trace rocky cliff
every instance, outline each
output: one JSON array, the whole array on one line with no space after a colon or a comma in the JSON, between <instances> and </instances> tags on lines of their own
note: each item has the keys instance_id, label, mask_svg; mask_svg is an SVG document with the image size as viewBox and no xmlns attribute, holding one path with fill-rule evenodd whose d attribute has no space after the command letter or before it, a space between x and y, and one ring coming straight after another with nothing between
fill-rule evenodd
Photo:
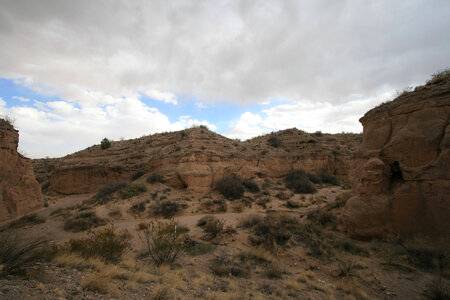
<instances>
[{"instance_id":1,"label":"rocky cliff","mask_svg":"<svg viewBox=\"0 0 450 300\"><path fill-rule=\"evenodd\" d=\"M450 111L450 77L449 72L436 76L425 85L418 87L413 92L405 92L393 101L382 105L367 112L360 120L363 126L363 141L356 155L353 173L353 197L347 202L342 219L349 233L354 236L365 237L379 236L388 231L399 233L412 232L421 232L437 236L450 234L450 129L449 125Z\"/></svg>"},{"instance_id":2,"label":"rocky cliff","mask_svg":"<svg viewBox=\"0 0 450 300\"><path fill-rule=\"evenodd\" d=\"M158 134L131 140L112 142L110 148L102 150L99 144L63 158L34 160L34 165L38 180L52 191L64 194L95 192L106 183L130 178L136 171L142 171L148 174L155 173L162 175L166 183L175 188L185 188L190 191L202 193L211 190L214 182L225 174L236 173L245 178L281 177L292 169L301 168L311 172L317 172L323 169L340 177L348 176L354 152L361 139L359 134L338 134L334 135L317 133L311 134L295 129L289 129L243 142L229 139L200 126L182 131Z\"/></svg>"},{"instance_id":3,"label":"rocky cliff","mask_svg":"<svg viewBox=\"0 0 450 300\"><path fill-rule=\"evenodd\" d=\"M43 207L44 202L40 187L34 176L34 174L31 160L23 156L17 152L18 142L18 131L14 129L10 123L0 118L0 222L14 218L28 213L39 208Z\"/></svg>"}]
</instances>

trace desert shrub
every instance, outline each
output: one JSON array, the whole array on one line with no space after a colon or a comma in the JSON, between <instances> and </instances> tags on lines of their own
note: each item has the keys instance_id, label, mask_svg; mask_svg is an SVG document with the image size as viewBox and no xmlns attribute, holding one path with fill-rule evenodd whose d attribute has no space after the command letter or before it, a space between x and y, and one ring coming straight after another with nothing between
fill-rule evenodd
<instances>
[{"instance_id":1,"label":"desert shrub","mask_svg":"<svg viewBox=\"0 0 450 300\"><path fill-rule=\"evenodd\" d=\"M252 180L243 180L243 182L242 183L245 188L246 189L250 192L253 193L257 193L261 190L260 189L257 183Z\"/></svg>"},{"instance_id":2,"label":"desert shrub","mask_svg":"<svg viewBox=\"0 0 450 300\"><path fill-rule=\"evenodd\" d=\"M245 277L249 276L249 271L247 267L238 260L232 258L223 254L218 256L217 256L210 260L209 267L213 274L220 276L226 276Z\"/></svg>"},{"instance_id":3,"label":"desert shrub","mask_svg":"<svg viewBox=\"0 0 450 300\"><path fill-rule=\"evenodd\" d=\"M439 276L431 281L432 282L428 284L427 293L426 293L429 299L440 300L449 300L450 298L450 289L449 287L442 278L443 277Z\"/></svg>"},{"instance_id":4,"label":"desert shrub","mask_svg":"<svg viewBox=\"0 0 450 300\"><path fill-rule=\"evenodd\" d=\"M164 217L165 218L170 218L177 214L180 210L182 210L185 206L173 200L168 200L167 199L163 200L157 201L151 204L151 211L152 211L154 215L160 215Z\"/></svg>"},{"instance_id":5,"label":"desert shrub","mask_svg":"<svg viewBox=\"0 0 450 300\"><path fill-rule=\"evenodd\" d=\"M212 252L213 251L217 248L217 245L209 243L202 243L195 241L191 240L193 241L186 246L186 251L189 255L194 256L201 255Z\"/></svg>"},{"instance_id":6,"label":"desert shrub","mask_svg":"<svg viewBox=\"0 0 450 300\"><path fill-rule=\"evenodd\" d=\"M272 147L277 148L281 146L282 144L281 140L277 137L275 136L271 136L268 140L269 143Z\"/></svg>"},{"instance_id":7,"label":"desert shrub","mask_svg":"<svg viewBox=\"0 0 450 300\"><path fill-rule=\"evenodd\" d=\"M88 229L100 226L105 224L106 222L95 214L95 212L89 211L85 211L79 213L72 217L67 219L64 224L64 230L68 231L77 232L88 230Z\"/></svg>"},{"instance_id":8,"label":"desert shrub","mask_svg":"<svg viewBox=\"0 0 450 300\"><path fill-rule=\"evenodd\" d=\"M46 241L33 240L28 242L21 241L17 236L8 235L0 236L0 277L3 275L25 275L27 268L34 265L37 262L44 260L47 256Z\"/></svg>"},{"instance_id":9,"label":"desert shrub","mask_svg":"<svg viewBox=\"0 0 450 300\"><path fill-rule=\"evenodd\" d=\"M139 183L128 183L121 191L121 195L123 199L127 199L138 195L147 191L145 184Z\"/></svg>"},{"instance_id":10,"label":"desert shrub","mask_svg":"<svg viewBox=\"0 0 450 300\"><path fill-rule=\"evenodd\" d=\"M314 223L322 225L331 224L335 224L337 221L336 217L332 213L318 209L319 210L314 210L310 212L307 214L307 218L313 222Z\"/></svg>"},{"instance_id":11,"label":"desert shrub","mask_svg":"<svg viewBox=\"0 0 450 300\"><path fill-rule=\"evenodd\" d=\"M330 174L324 169L320 171L319 175L322 182L323 183L325 183L333 185L339 185L339 181L338 180L335 176Z\"/></svg>"},{"instance_id":12,"label":"desert shrub","mask_svg":"<svg viewBox=\"0 0 450 300\"><path fill-rule=\"evenodd\" d=\"M110 200L110 196L114 193L120 190L126 186L128 182L124 181L119 181L117 182L109 183L105 185L98 191L94 197L94 199L97 203L101 204L105 204L106 203Z\"/></svg>"},{"instance_id":13,"label":"desert shrub","mask_svg":"<svg viewBox=\"0 0 450 300\"><path fill-rule=\"evenodd\" d=\"M317 175L310 173L306 173L307 176L310 181L315 184L319 184L323 182L322 181L321 178Z\"/></svg>"},{"instance_id":14,"label":"desert shrub","mask_svg":"<svg viewBox=\"0 0 450 300\"><path fill-rule=\"evenodd\" d=\"M114 209L112 210L108 213L109 218L110 217L114 217L113 218L122 216L122 211L119 209Z\"/></svg>"},{"instance_id":15,"label":"desert shrub","mask_svg":"<svg viewBox=\"0 0 450 300\"><path fill-rule=\"evenodd\" d=\"M66 246L70 252L74 252L85 258L97 257L108 263L119 261L123 253L129 246L130 234L126 231L117 232L114 226L110 226L99 230L95 232L91 231L87 233L86 237L77 239L71 239Z\"/></svg>"},{"instance_id":16,"label":"desert shrub","mask_svg":"<svg viewBox=\"0 0 450 300\"><path fill-rule=\"evenodd\" d=\"M250 242L255 245L262 245L270 249L274 249L279 246L283 247L288 246L295 232L295 228L299 225L299 220L296 218L284 213L272 213L267 215L259 222L252 226L251 230L252 234L249 237Z\"/></svg>"},{"instance_id":17,"label":"desert shrub","mask_svg":"<svg viewBox=\"0 0 450 300\"><path fill-rule=\"evenodd\" d=\"M45 218L42 217L37 215L38 214L29 214L31 215L26 215L14 221L9 224L9 228L21 228L27 226L34 225L38 224L43 223L46 221Z\"/></svg>"},{"instance_id":18,"label":"desert shrub","mask_svg":"<svg viewBox=\"0 0 450 300\"><path fill-rule=\"evenodd\" d=\"M216 189L225 197L228 199L238 199L242 197L244 193L244 186L242 181L236 174L232 174L232 175L225 177L224 177L216 182L215 185Z\"/></svg>"},{"instance_id":19,"label":"desert shrub","mask_svg":"<svg viewBox=\"0 0 450 300\"><path fill-rule=\"evenodd\" d=\"M427 85L440 83L441 82L445 80L446 78L450 77L450 68L447 68L434 74L431 77L426 83Z\"/></svg>"},{"instance_id":20,"label":"desert shrub","mask_svg":"<svg viewBox=\"0 0 450 300\"><path fill-rule=\"evenodd\" d=\"M259 215L253 214L251 215L249 215L240 219L238 223L238 227L249 228L250 228L262 222L263 221L263 217Z\"/></svg>"},{"instance_id":21,"label":"desert shrub","mask_svg":"<svg viewBox=\"0 0 450 300\"><path fill-rule=\"evenodd\" d=\"M209 240L214 238L224 231L224 221L215 217L216 216L209 215L211 216L205 216L198 220L197 225L200 227L202 227L206 235L205 238Z\"/></svg>"},{"instance_id":22,"label":"desert shrub","mask_svg":"<svg viewBox=\"0 0 450 300\"><path fill-rule=\"evenodd\" d=\"M317 190L313 184L310 180L307 175L307 173L300 169L296 170L294 170L288 173L285 178L286 186L286 187L290 189L296 193L315 193Z\"/></svg>"},{"instance_id":23,"label":"desert shrub","mask_svg":"<svg viewBox=\"0 0 450 300\"><path fill-rule=\"evenodd\" d=\"M140 170L136 172L131 176L131 180L133 181L138 179L144 175L145 173L145 171Z\"/></svg>"},{"instance_id":24,"label":"desert shrub","mask_svg":"<svg viewBox=\"0 0 450 300\"><path fill-rule=\"evenodd\" d=\"M200 208L204 211L209 213L222 212L226 212L227 210L227 204L225 199L219 199L204 199L201 201Z\"/></svg>"},{"instance_id":25,"label":"desert shrub","mask_svg":"<svg viewBox=\"0 0 450 300\"><path fill-rule=\"evenodd\" d=\"M299 202L297 201L292 200L288 200L287 202L286 200L285 206L288 208L292 209L299 208L301 206Z\"/></svg>"},{"instance_id":26,"label":"desert shrub","mask_svg":"<svg viewBox=\"0 0 450 300\"><path fill-rule=\"evenodd\" d=\"M320 131L317 131L312 134L317 137L322 137L323 135L324 134Z\"/></svg>"},{"instance_id":27,"label":"desert shrub","mask_svg":"<svg viewBox=\"0 0 450 300\"><path fill-rule=\"evenodd\" d=\"M145 254L149 256L157 266L164 264L172 264L182 253L184 251L183 242L185 238L177 229L177 223L172 220L165 223L157 221L153 223L153 221L138 228L138 236L145 248Z\"/></svg>"},{"instance_id":28,"label":"desert shrub","mask_svg":"<svg viewBox=\"0 0 450 300\"><path fill-rule=\"evenodd\" d=\"M101 142L101 149L106 149L110 148L111 145L111 141L107 138L105 137Z\"/></svg>"},{"instance_id":29,"label":"desert shrub","mask_svg":"<svg viewBox=\"0 0 450 300\"><path fill-rule=\"evenodd\" d=\"M163 182L163 176L157 173L153 173L149 175L146 180L147 180L148 183L152 183Z\"/></svg>"},{"instance_id":30,"label":"desert shrub","mask_svg":"<svg viewBox=\"0 0 450 300\"><path fill-rule=\"evenodd\" d=\"M288 193L284 192L280 192L282 191L279 192L275 195L278 199L283 200L288 200L290 197Z\"/></svg>"},{"instance_id":31,"label":"desert shrub","mask_svg":"<svg viewBox=\"0 0 450 300\"><path fill-rule=\"evenodd\" d=\"M268 264L265 269L264 272L265 277L272 279L280 279L284 273L284 271L281 267L281 266L277 264L271 263L272 264Z\"/></svg>"},{"instance_id":32,"label":"desert shrub","mask_svg":"<svg viewBox=\"0 0 450 300\"><path fill-rule=\"evenodd\" d=\"M132 205L129 210L131 213L135 214L139 214L145 211L146 209L146 205L148 201L144 200L146 201L141 201Z\"/></svg>"},{"instance_id":33,"label":"desert shrub","mask_svg":"<svg viewBox=\"0 0 450 300\"><path fill-rule=\"evenodd\" d=\"M270 197L261 197L256 200L256 204L262 206L260 207L266 208L268 203L272 202Z\"/></svg>"}]
</instances>

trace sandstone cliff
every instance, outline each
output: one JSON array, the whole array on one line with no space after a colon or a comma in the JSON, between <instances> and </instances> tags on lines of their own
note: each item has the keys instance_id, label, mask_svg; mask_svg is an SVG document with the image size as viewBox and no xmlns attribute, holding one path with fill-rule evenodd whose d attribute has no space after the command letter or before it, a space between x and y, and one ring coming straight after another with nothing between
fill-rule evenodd
<instances>
[{"instance_id":1,"label":"sandstone cliff","mask_svg":"<svg viewBox=\"0 0 450 300\"><path fill-rule=\"evenodd\" d=\"M43 207L44 202L40 187L34 176L34 174L31 160L22 156L17 150L18 144L18 131L14 129L12 125L0 118L0 222L14 218L28 213L39 208Z\"/></svg>"},{"instance_id":2,"label":"sandstone cliff","mask_svg":"<svg viewBox=\"0 0 450 300\"><path fill-rule=\"evenodd\" d=\"M225 174L236 173L245 178L281 177L294 168L301 168L315 173L324 168L330 173L342 177L348 176L351 161L354 152L361 139L359 134L311 134L295 129L289 129L243 142L229 139L201 127L176 132L157 134L131 140L112 142L111 147L107 149L101 149L100 145L95 145L84 150L63 158L34 160L34 165L38 180L53 191L64 194L95 192L106 183L130 178L135 171L143 171L148 174L154 172L161 174L168 185L178 188L185 188L189 191L202 193L210 191L214 182Z\"/></svg>"},{"instance_id":3,"label":"sandstone cliff","mask_svg":"<svg viewBox=\"0 0 450 300\"><path fill-rule=\"evenodd\" d=\"M360 120L363 126L363 141L356 155L353 173L353 197L347 202L342 219L349 233L354 236L364 237L379 236L388 231L399 233L410 232L421 232L437 236L450 234L450 129L449 125L450 111L450 77L448 73L437 76L426 85L416 88L413 92L405 93L393 101L370 110Z\"/></svg>"}]
</instances>

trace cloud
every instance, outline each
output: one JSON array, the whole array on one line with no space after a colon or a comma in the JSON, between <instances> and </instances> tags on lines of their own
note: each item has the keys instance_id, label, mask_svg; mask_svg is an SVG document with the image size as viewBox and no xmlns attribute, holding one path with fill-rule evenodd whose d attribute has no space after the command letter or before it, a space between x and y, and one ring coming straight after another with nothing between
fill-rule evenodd
<instances>
[{"instance_id":1,"label":"cloud","mask_svg":"<svg viewBox=\"0 0 450 300\"><path fill-rule=\"evenodd\" d=\"M171 93L166 93L155 90L148 90L144 92L144 94L153 99L165 102L165 103L178 104L178 102L175 96Z\"/></svg>"},{"instance_id":2,"label":"cloud","mask_svg":"<svg viewBox=\"0 0 450 300\"><path fill-rule=\"evenodd\" d=\"M29 102L30 100L30 99L19 96L14 96L11 98L18 100L22 102Z\"/></svg>"},{"instance_id":3,"label":"cloud","mask_svg":"<svg viewBox=\"0 0 450 300\"><path fill-rule=\"evenodd\" d=\"M197 98L203 103L227 100L243 104L256 103L277 97L293 100L302 99L340 103L345 102L351 94L358 93L367 96L376 94L385 86L395 89L422 82L432 73L447 66L450 56L450 39L442 39L450 26L450 3L444 0L376 1L241 1L145 1L141 2L117 1L82 1L70 2L7 0L2 2L0 17L0 39L9 41L0 48L1 71L0 76L8 78L28 78L38 90L46 86L60 95L75 86L85 91L92 90L115 96L132 96L144 90L163 102L176 103L175 95ZM96 98L87 94L83 99Z\"/></svg>"},{"instance_id":4,"label":"cloud","mask_svg":"<svg viewBox=\"0 0 450 300\"><path fill-rule=\"evenodd\" d=\"M6 106L6 102L0 97L0 107L5 106Z\"/></svg>"},{"instance_id":5,"label":"cloud","mask_svg":"<svg viewBox=\"0 0 450 300\"><path fill-rule=\"evenodd\" d=\"M373 107L381 101L392 99L392 94L386 93L369 99L355 99L343 104L335 104L327 102L321 102L305 101L298 103L277 105L264 110L259 114L248 112L243 113L238 120L232 123L225 136L232 138L248 139L263 134L274 131L295 127L310 132L321 131L329 133L350 132L362 132L362 127L357 120L367 111Z\"/></svg>"}]
</instances>

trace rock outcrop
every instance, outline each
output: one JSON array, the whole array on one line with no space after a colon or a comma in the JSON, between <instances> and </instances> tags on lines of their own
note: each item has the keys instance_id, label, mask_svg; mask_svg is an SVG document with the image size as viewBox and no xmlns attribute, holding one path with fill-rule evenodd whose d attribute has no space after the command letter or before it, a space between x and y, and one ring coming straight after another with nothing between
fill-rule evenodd
<instances>
[{"instance_id":1,"label":"rock outcrop","mask_svg":"<svg viewBox=\"0 0 450 300\"><path fill-rule=\"evenodd\" d=\"M135 171L143 171L149 174L154 172L163 176L166 184L176 188L185 188L189 191L201 193L210 191L215 181L228 174L236 173L244 178L263 178L268 177L277 178L283 176L292 169L301 168L310 172L317 172L323 169L339 177L348 176L354 152L362 137L357 134L311 134L295 129L289 129L243 142L227 138L201 127L176 132L157 134L131 140L112 142L110 148L102 150L99 144L60 159L47 159L33 160L37 179L53 191L64 194L86 193L96 191L106 183L130 178Z\"/></svg>"},{"instance_id":2,"label":"rock outcrop","mask_svg":"<svg viewBox=\"0 0 450 300\"><path fill-rule=\"evenodd\" d=\"M435 236L450 235L450 128L449 124L450 112L450 77L448 73L436 77L426 85L418 87L413 91L405 93L393 101L370 110L360 120L363 126L363 141L356 155L353 176L352 198L348 201L344 210L342 221L350 234L355 237L368 237L381 236L387 232L401 233L420 232Z\"/></svg>"},{"instance_id":3,"label":"rock outcrop","mask_svg":"<svg viewBox=\"0 0 450 300\"><path fill-rule=\"evenodd\" d=\"M33 168L31 160L23 156L17 152L18 144L18 131L14 129L10 123L0 118L0 222L8 220L28 213L43 207L44 201L40 187L34 176Z\"/></svg>"}]
</instances>

